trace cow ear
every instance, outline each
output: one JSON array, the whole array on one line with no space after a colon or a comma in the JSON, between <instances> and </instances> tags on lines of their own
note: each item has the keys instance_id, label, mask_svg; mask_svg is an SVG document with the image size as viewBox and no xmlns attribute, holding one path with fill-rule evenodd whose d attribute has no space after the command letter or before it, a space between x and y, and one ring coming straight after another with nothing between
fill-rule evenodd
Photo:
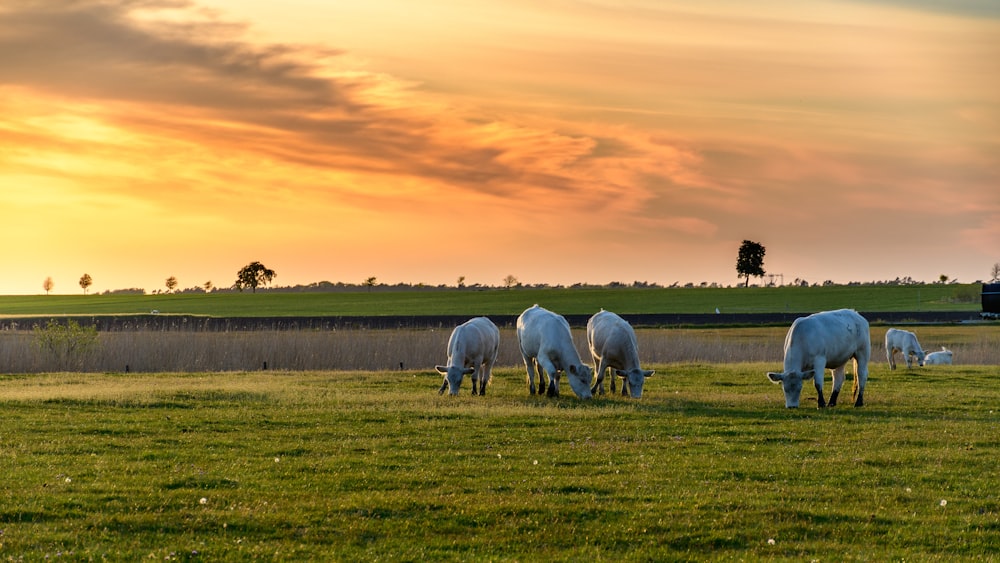
<instances>
[{"instance_id":1,"label":"cow ear","mask_svg":"<svg viewBox=\"0 0 1000 563\"><path fill-rule=\"evenodd\" d=\"M647 378L652 376L655 374L655 370L646 370L643 372L644 378Z\"/></svg>"},{"instance_id":2,"label":"cow ear","mask_svg":"<svg viewBox=\"0 0 1000 563\"><path fill-rule=\"evenodd\" d=\"M768 372L767 375L768 379L774 383L779 383L783 381L784 377L783 373L772 372Z\"/></svg>"},{"instance_id":3,"label":"cow ear","mask_svg":"<svg viewBox=\"0 0 1000 563\"><path fill-rule=\"evenodd\" d=\"M436 371L437 371L442 374L446 374L448 370L446 366L436 365L435 367Z\"/></svg>"},{"instance_id":4,"label":"cow ear","mask_svg":"<svg viewBox=\"0 0 1000 563\"><path fill-rule=\"evenodd\" d=\"M615 369L614 371L617 376L623 379L627 379L628 375L625 371L619 369Z\"/></svg>"},{"instance_id":5,"label":"cow ear","mask_svg":"<svg viewBox=\"0 0 1000 563\"><path fill-rule=\"evenodd\" d=\"M470 368L465 368L462 373L465 375L469 375L475 372L475 368L469 367Z\"/></svg>"}]
</instances>

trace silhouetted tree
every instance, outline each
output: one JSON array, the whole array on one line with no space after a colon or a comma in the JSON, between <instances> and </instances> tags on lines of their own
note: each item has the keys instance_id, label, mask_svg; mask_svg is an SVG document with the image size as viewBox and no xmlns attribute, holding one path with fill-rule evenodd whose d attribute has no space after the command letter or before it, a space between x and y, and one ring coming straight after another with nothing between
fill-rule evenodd
<instances>
[{"instance_id":1,"label":"silhouetted tree","mask_svg":"<svg viewBox=\"0 0 1000 563\"><path fill-rule=\"evenodd\" d=\"M518 279L512 275L508 275L503 279L504 287L508 289L518 285Z\"/></svg>"},{"instance_id":2,"label":"silhouetted tree","mask_svg":"<svg viewBox=\"0 0 1000 563\"><path fill-rule=\"evenodd\" d=\"M738 258L736 266L737 272L742 276L746 276L745 288L748 287L750 276L761 277L765 275L765 271L763 267L763 261L765 253L765 247L759 243L748 240L744 240L739 249Z\"/></svg>"},{"instance_id":3,"label":"silhouetted tree","mask_svg":"<svg viewBox=\"0 0 1000 563\"><path fill-rule=\"evenodd\" d=\"M245 287L251 288L254 294L257 287L271 282L276 276L276 271L267 268L259 262L255 261L245 266L239 270L237 279L233 286L242 292Z\"/></svg>"},{"instance_id":4,"label":"silhouetted tree","mask_svg":"<svg viewBox=\"0 0 1000 563\"><path fill-rule=\"evenodd\" d=\"M214 288L212 281L208 281L204 283L202 287L203 287L206 293L211 292Z\"/></svg>"},{"instance_id":5,"label":"silhouetted tree","mask_svg":"<svg viewBox=\"0 0 1000 563\"><path fill-rule=\"evenodd\" d=\"M54 287L54 283L51 277L48 277L44 280L43 284L43 288L46 292L47 296L53 288Z\"/></svg>"},{"instance_id":6,"label":"silhouetted tree","mask_svg":"<svg viewBox=\"0 0 1000 563\"><path fill-rule=\"evenodd\" d=\"M166 279L165 284L168 292L173 292L178 285L178 281L175 276L171 276Z\"/></svg>"},{"instance_id":7,"label":"silhouetted tree","mask_svg":"<svg viewBox=\"0 0 1000 563\"><path fill-rule=\"evenodd\" d=\"M81 287L86 295L88 291L88 288L92 285L93 281L90 275L85 273L80 279L79 282L80 287Z\"/></svg>"},{"instance_id":8,"label":"silhouetted tree","mask_svg":"<svg viewBox=\"0 0 1000 563\"><path fill-rule=\"evenodd\" d=\"M1000 262L996 262L992 267L991 272L991 281L995 282L1000 280Z\"/></svg>"},{"instance_id":9,"label":"silhouetted tree","mask_svg":"<svg viewBox=\"0 0 1000 563\"><path fill-rule=\"evenodd\" d=\"M370 292L377 282L377 278L375 276L371 276L364 281L364 284L367 288L369 292Z\"/></svg>"},{"instance_id":10,"label":"silhouetted tree","mask_svg":"<svg viewBox=\"0 0 1000 563\"><path fill-rule=\"evenodd\" d=\"M457 287L460 288L464 288L465 286L465 281L466 277L464 276L459 276L457 280Z\"/></svg>"}]
</instances>

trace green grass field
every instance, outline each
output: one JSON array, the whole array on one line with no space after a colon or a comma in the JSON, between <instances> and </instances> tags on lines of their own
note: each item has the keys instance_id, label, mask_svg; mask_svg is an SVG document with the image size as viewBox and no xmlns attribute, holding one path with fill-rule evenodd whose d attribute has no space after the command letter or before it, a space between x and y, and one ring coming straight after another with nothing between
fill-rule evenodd
<instances>
[{"instance_id":1,"label":"green grass field","mask_svg":"<svg viewBox=\"0 0 1000 563\"><path fill-rule=\"evenodd\" d=\"M888 373L884 364L873 365L864 408L784 410L781 389L766 380L764 364L661 364L640 402L613 397L581 402L568 395L555 400L528 396L521 369L500 369L486 397L470 397L468 381L460 397L438 397L439 375L428 372L322 372L0 376L0 476L0 559L229 560L366 560L671 561L690 560L947 561L996 560L1000 555L1000 502L996 456L1000 442L1000 381L993 366L954 366ZM815 391L805 390L802 405L815 404Z\"/></svg>"},{"instance_id":2,"label":"green grass field","mask_svg":"<svg viewBox=\"0 0 1000 563\"><path fill-rule=\"evenodd\" d=\"M429 315L515 315L536 303L564 314L590 314L602 308L620 313L712 313L717 308L726 313L811 312L841 308L878 312L948 310L980 310L980 286L976 284L952 285L932 284L910 286L859 286L740 288L570 288L487 290L335 292L327 293L225 293L134 296L100 295L0 296L0 316L139 314L157 310L164 314L188 314L224 317Z\"/></svg>"}]
</instances>

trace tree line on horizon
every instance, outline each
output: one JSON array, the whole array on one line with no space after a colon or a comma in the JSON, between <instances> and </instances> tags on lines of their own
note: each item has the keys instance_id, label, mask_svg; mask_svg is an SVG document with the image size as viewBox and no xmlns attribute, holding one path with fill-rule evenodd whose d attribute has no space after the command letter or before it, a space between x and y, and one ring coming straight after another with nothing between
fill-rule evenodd
<instances>
[{"instance_id":1,"label":"tree line on horizon","mask_svg":"<svg viewBox=\"0 0 1000 563\"><path fill-rule=\"evenodd\" d=\"M156 290L148 294L180 294L241 292L249 288L254 294L258 289L271 293L340 292L387 290L424 290L428 291L459 290L571 288L728 288L734 286L709 282L662 285L655 282L635 281L630 284L617 281L601 284L578 283L567 286L560 284L523 284L512 274L505 276L500 286L477 284L466 285L464 276L459 276L454 286L444 284L434 285L401 282L391 285L378 282L376 276L370 276L360 283L353 283L322 281L304 285L267 287L277 275L275 270L268 268L258 261L253 261L237 271L237 280L229 287L217 287L211 280L200 285L178 290L179 282L175 276L169 276L165 281L166 291ZM767 274L763 266L766 249L762 244L745 239L739 248L736 266L737 274L746 281L741 286L750 287L750 277L764 278ZM830 280L811 284L805 279L795 278L790 285L794 287L826 287L838 285L854 286L869 285L922 285L928 283L907 276L886 280L838 284ZM145 288L125 288L104 291L99 295L147 295ZM767 283L761 283L763 287L785 286L782 274L772 275ZM86 295L94 279L85 272L78 282ZM1000 281L1000 261L991 267L991 282ZM943 274L934 283L947 283L958 284L958 280ZM55 286L51 276L42 283L47 296ZM984 283L979 279L974 283Z\"/></svg>"}]
</instances>

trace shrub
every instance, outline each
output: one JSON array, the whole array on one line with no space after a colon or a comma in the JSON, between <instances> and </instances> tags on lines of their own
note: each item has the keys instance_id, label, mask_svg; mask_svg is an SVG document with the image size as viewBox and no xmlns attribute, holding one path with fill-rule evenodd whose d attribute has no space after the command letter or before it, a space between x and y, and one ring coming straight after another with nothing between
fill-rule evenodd
<instances>
[{"instance_id":1,"label":"shrub","mask_svg":"<svg viewBox=\"0 0 1000 563\"><path fill-rule=\"evenodd\" d=\"M61 369L79 368L87 356L98 348L99 343L97 330L94 326L86 327L82 326L76 321L71 319L64 325L54 320L50 319L44 327L35 326L33 330L34 342L38 349L52 356L57 362Z\"/></svg>"}]
</instances>

